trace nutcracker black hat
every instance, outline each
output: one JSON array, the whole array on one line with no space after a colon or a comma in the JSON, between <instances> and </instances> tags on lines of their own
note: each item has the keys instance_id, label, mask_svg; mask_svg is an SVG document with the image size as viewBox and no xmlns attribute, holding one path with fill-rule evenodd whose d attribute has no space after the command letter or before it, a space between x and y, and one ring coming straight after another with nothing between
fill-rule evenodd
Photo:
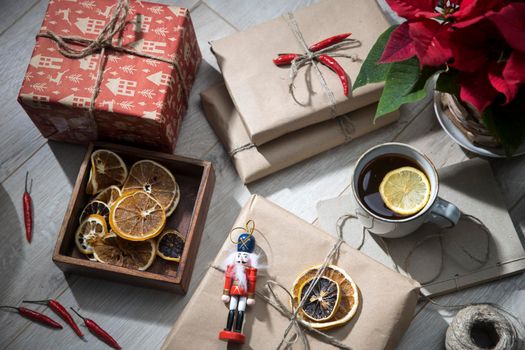
<instances>
[{"instance_id":1,"label":"nutcracker black hat","mask_svg":"<svg viewBox=\"0 0 525 350\"><path fill-rule=\"evenodd\" d=\"M242 233L239 237L237 245L237 251L240 252L252 253L254 251L255 245L255 239L252 234L246 233Z\"/></svg>"}]
</instances>

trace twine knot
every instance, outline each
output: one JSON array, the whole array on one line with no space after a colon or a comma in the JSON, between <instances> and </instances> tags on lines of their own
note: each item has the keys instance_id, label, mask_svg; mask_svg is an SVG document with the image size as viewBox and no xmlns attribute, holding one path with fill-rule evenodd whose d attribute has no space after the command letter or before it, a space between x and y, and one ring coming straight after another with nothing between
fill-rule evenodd
<instances>
[{"instance_id":1,"label":"twine knot","mask_svg":"<svg viewBox=\"0 0 525 350\"><path fill-rule=\"evenodd\" d=\"M336 106L336 100L323 75L317 64L321 63L329 68L337 74L342 84L345 96L347 96L349 91L349 86L348 79L344 70L333 57L344 57L349 58L354 62L360 59L356 56L348 55L341 52L340 51L361 46L361 41L354 39L347 39L352 33L347 33L336 35L309 46L307 44L292 13L288 13L284 16L289 26L297 41L301 46L304 52L303 54L280 54L273 60L276 65L280 65L291 64L290 75L289 92L296 103L303 105L297 99L294 93L294 82L300 68L306 65L312 65L316 71L322 87L331 105L331 113L333 118L337 117Z\"/></svg>"}]
</instances>

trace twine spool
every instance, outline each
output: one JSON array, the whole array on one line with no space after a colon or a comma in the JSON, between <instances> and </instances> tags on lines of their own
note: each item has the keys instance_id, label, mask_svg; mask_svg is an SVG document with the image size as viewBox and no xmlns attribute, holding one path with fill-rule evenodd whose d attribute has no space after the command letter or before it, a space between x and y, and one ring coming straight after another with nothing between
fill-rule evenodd
<instances>
[{"instance_id":1,"label":"twine spool","mask_svg":"<svg viewBox=\"0 0 525 350\"><path fill-rule=\"evenodd\" d=\"M468 306L460 310L455 317L447 330L446 335L445 344L447 350L517 350L520 342L517 331L512 321L499 309L493 306L486 304Z\"/></svg>"}]
</instances>

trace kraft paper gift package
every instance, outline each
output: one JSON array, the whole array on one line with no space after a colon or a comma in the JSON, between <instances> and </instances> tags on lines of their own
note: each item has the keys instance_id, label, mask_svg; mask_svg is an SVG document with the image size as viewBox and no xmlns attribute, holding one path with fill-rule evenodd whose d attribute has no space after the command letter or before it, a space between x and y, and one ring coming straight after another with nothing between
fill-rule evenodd
<instances>
[{"instance_id":1,"label":"kraft paper gift package","mask_svg":"<svg viewBox=\"0 0 525 350\"><path fill-rule=\"evenodd\" d=\"M224 79L224 86L215 86L201 93L203 107L207 118L230 155L241 179L246 183L251 182L392 123L400 117L397 111L374 122L376 106L383 87L382 83L366 84L345 96L337 74L321 64L317 64L322 76L310 65L300 68L294 82L294 98L289 90L290 66L276 66L272 60L280 53L305 53L292 28L294 23L308 45L338 34L351 32L351 38L359 41L359 46L337 51L358 58L357 62L345 57L334 57L345 71L351 85L356 79L362 63L378 36L388 28L389 24L378 5L374 1L360 0L325 0L315 5L304 8L291 15L287 14L268 22L210 43ZM333 100L328 97L327 92L333 93Z\"/></svg>"},{"instance_id":2,"label":"kraft paper gift package","mask_svg":"<svg viewBox=\"0 0 525 350\"><path fill-rule=\"evenodd\" d=\"M355 350L393 349L409 325L415 310L419 288L418 283L391 270L343 242L339 256L333 263L346 271L354 281L359 291L359 306L355 315L347 325L324 331ZM290 289L298 274L313 266L321 264L336 241L332 236L258 195L254 195L246 203L232 227L243 227L248 220L253 220L257 229L254 235L264 268L259 273L256 290L264 293L266 280L271 279ZM192 349L226 349L226 344L218 339L218 334L225 325L228 308L221 300L225 274L213 267L220 267L231 252L232 243L225 232L225 243L169 334L163 346L165 350L186 349L190 343ZM247 340L243 347L247 349L274 349L280 341L289 320L257 296L255 305L247 308L245 330ZM334 348L315 337L308 335L311 349L321 350ZM284 305L289 305L286 294L281 293ZM299 340L293 347L301 350L302 346Z\"/></svg>"}]
</instances>

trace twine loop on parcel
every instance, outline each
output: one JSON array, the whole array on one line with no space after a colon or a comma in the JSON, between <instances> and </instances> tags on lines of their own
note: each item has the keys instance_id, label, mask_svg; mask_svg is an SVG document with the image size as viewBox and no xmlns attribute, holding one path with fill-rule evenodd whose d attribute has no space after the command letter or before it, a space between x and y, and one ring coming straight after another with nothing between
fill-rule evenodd
<instances>
[{"instance_id":1,"label":"twine loop on parcel","mask_svg":"<svg viewBox=\"0 0 525 350\"><path fill-rule=\"evenodd\" d=\"M165 58L141 52L121 45L121 38L118 38L118 44L113 44L115 37L121 33L127 23L126 20L129 10L129 0L119 0L116 5L109 20L95 39L89 39L77 36L63 36L49 30L37 34L37 38L42 37L55 41L58 47L58 52L64 56L71 59L80 59L95 54L100 53L98 68L97 74L88 110L94 130L97 129L94 113L95 101L100 91L100 86L102 82L102 75L104 71L104 57L107 50L119 52L163 62L173 65L186 103L188 102L189 94L182 72L179 62L174 58L170 60ZM76 47L81 45L81 49Z\"/></svg>"},{"instance_id":2,"label":"twine loop on parcel","mask_svg":"<svg viewBox=\"0 0 525 350\"><path fill-rule=\"evenodd\" d=\"M361 46L361 41L354 39L345 39L340 42L314 52L311 51L304 38L297 22L293 14L289 12L283 16L297 41L301 46L304 51L304 54L300 55L291 61L290 75L289 92L296 103L301 104L297 99L294 92L294 81L298 74L299 69L306 65L311 65L315 70L324 92L330 102L330 110L333 118L337 117L336 104L336 100L333 92L328 85L321 70L319 68L317 58L329 52L331 57L343 57L348 58L355 62L360 59L356 56L348 55L338 51L340 51Z\"/></svg>"}]
</instances>

